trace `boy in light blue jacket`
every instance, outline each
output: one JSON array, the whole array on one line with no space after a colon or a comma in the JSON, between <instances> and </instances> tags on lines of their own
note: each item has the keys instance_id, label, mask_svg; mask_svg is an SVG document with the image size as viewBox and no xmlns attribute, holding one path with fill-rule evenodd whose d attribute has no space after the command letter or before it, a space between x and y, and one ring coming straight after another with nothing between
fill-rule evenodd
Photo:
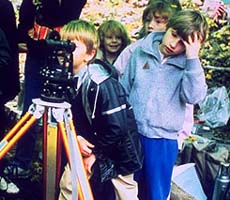
<instances>
[{"instance_id":1,"label":"boy in light blue jacket","mask_svg":"<svg viewBox=\"0 0 230 200\"><path fill-rule=\"evenodd\" d=\"M140 189L140 199L157 200L166 200L170 191L171 178L173 167L177 158L178 149L177 138L178 131L182 129L185 113L186 103L191 104L196 104L206 97L207 87L204 72L198 56L202 43L205 41L208 29L206 18L197 11L191 10L182 10L170 19L167 25L166 32L155 32L151 33L145 38L140 46L132 54L121 81L127 93L128 99L133 107L144 150L144 163L143 168L139 175L141 181L140 186L146 186Z\"/></svg>"}]
</instances>

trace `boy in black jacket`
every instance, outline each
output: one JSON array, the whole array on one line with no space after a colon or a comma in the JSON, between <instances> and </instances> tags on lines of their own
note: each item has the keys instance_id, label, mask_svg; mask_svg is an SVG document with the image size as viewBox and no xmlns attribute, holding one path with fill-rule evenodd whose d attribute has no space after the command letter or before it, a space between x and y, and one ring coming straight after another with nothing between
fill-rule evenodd
<instances>
[{"instance_id":1,"label":"boy in black jacket","mask_svg":"<svg viewBox=\"0 0 230 200\"><path fill-rule=\"evenodd\" d=\"M87 22L82 20L77 20L69 23L62 28L61 35L63 40L70 40L75 43L76 47L73 53L73 75L79 79L76 85L77 96L71 100L72 107L73 119L77 132L80 136L78 137L86 171L91 175L90 182L95 200L107 200L114 199L114 190L117 200L137 199L137 185L133 178L133 173L141 168L142 164L142 152L132 109L126 100L124 89L116 79L111 76L111 68L102 62L97 62L89 65L95 56L98 46L98 39L97 32L94 26ZM59 199L71 199L72 194L71 187L71 180L68 168L66 168L60 184L61 190Z\"/></svg>"}]
</instances>

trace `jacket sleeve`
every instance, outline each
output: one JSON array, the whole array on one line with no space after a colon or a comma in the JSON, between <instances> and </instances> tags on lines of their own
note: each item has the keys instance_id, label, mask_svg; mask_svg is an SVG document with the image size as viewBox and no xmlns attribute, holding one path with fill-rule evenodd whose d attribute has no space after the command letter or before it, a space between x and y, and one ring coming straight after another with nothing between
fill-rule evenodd
<instances>
[{"instance_id":1,"label":"jacket sleeve","mask_svg":"<svg viewBox=\"0 0 230 200\"><path fill-rule=\"evenodd\" d=\"M19 42L27 42L27 41L29 38L28 34L28 30L29 30L33 27L35 18L35 14L36 10L32 0L23 0L21 5L20 8L19 13L19 17L18 32Z\"/></svg>"},{"instance_id":2,"label":"jacket sleeve","mask_svg":"<svg viewBox=\"0 0 230 200\"><path fill-rule=\"evenodd\" d=\"M0 28L0 67L1 71L7 67L8 66L11 59L9 46L6 38L4 33Z\"/></svg>"},{"instance_id":3,"label":"jacket sleeve","mask_svg":"<svg viewBox=\"0 0 230 200\"><path fill-rule=\"evenodd\" d=\"M199 59L198 58L196 59L187 59L186 62L186 68L182 82L182 86L181 95L182 99L187 103L192 104L196 104L203 100L205 98L207 91L207 85L206 83L204 71L202 67Z\"/></svg>"},{"instance_id":4,"label":"jacket sleeve","mask_svg":"<svg viewBox=\"0 0 230 200\"><path fill-rule=\"evenodd\" d=\"M8 57L7 59L8 59L10 63L7 63L7 65L2 73L1 81L1 85L3 82L3 87L5 91L5 99L4 101L12 99L17 95L20 89L19 74L19 64L18 47L18 43L17 45L18 39L16 21L15 13L14 10L13 6L11 2L7 0L1 0L0 9L1 14L0 21L0 26L5 35L7 41L9 46L10 52L10 61ZM0 43L4 45L2 46L1 47L2 53L6 51L9 51L2 42ZM2 59L2 54L1 57Z\"/></svg>"},{"instance_id":5,"label":"jacket sleeve","mask_svg":"<svg viewBox=\"0 0 230 200\"><path fill-rule=\"evenodd\" d=\"M9 91L7 91L7 87L9 83L5 81L13 80L10 78L9 80L9 77L11 77L9 73L8 73L10 69L9 66L11 59L10 51L8 43L5 36L4 32L0 29L0 104L3 105L8 99L8 97L6 97L6 92L8 95Z\"/></svg>"}]
</instances>

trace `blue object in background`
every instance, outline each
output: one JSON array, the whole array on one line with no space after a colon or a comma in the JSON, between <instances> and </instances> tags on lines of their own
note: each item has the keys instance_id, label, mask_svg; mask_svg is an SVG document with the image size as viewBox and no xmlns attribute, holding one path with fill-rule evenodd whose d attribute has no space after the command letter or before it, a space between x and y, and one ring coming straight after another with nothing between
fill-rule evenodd
<instances>
[{"instance_id":1,"label":"blue object in background","mask_svg":"<svg viewBox=\"0 0 230 200\"><path fill-rule=\"evenodd\" d=\"M182 165L176 167L178 168L174 170L177 171L175 175L172 179L175 184L179 186L183 190L198 200L207 200L207 197L204 192L196 171L195 167L195 163L190 163Z\"/></svg>"}]
</instances>

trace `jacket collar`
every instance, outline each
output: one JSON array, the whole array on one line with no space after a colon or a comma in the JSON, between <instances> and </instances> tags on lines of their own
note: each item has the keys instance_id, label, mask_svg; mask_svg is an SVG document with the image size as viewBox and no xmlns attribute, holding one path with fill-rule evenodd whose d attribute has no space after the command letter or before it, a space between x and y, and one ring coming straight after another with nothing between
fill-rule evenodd
<instances>
[{"instance_id":1,"label":"jacket collar","mask_svg":"<svg viewBox=\"0 0 230 200\"><path fill-rule=\"evenodd\" d=\"M159 49L159 45L162 40L163 36L164 36L165 32L153 32L149 34L143 39L143 40L142 44L140 46L141 50L150 55L156 58L160 63L161 58L160 57ZM185 68L186 57L184 53L182 54L171 57L168 58L166 62L168 64L173 65L176 67L183 69Z\"/></svg>"}]
</instances>

